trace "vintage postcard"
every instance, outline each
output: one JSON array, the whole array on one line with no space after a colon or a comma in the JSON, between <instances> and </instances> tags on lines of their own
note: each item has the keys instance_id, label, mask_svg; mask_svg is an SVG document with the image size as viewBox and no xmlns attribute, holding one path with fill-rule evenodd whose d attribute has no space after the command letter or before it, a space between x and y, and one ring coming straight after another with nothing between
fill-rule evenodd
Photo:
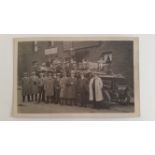
<instances>
[{"instance_id":1,"label":"vintage postcard","mask_svg":"<svg viewBox=\"0 0 155 155\"><path fill-rule=\"evenodd\" d=\"M140 112L139 89L139 49L138 38L134 37L123 37L88 36L78 36L74 35L68 36L43 37L41 34L36 38L14 38L14 64L13 111L14 116L44 117L61 118L84 118L125 117L130 117L139 116Z\"/></svg>"}]
</instances>

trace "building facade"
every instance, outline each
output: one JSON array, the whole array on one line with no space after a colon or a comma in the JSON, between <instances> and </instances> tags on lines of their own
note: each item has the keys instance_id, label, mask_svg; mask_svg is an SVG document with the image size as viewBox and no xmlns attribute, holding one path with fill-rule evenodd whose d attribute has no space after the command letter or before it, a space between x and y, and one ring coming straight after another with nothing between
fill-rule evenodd
<instances>
[{"instance_id":1,"label":"building facade","mask_svg":"<svg viewBox=\"0 0 155 155\"><path fill-rule=\"evenodd\" d=\"M111 63L113 73L117 74L121 74L127 78L130 85L133 89L133 42L131 41L79 41L70 42L54 41L56 42L48 41L41 41L37 42L35 41L33 42L19 42L18 47L18 67L18 73L19 77L22 77L23 73L26 72L31 73L32 70L35 65L39 65L43 63L44 62L48 61L49 57L51 59L59 58L57 59L63 60L71 57L73 58L78 62L82 61L82 59L85 59L91 62L96 62L102 59L103 63ZM44 51L48 50L48 52ZM106 62L105 60L106 57Z\"/></svg>"}]
</instances>

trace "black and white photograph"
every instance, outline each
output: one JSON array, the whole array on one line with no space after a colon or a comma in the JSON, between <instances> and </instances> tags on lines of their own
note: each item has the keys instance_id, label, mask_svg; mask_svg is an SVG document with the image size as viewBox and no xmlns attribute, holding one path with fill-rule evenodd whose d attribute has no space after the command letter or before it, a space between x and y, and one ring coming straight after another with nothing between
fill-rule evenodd
<instances>
[{"instance_id":1,"label":"black and white photograph","mask_svg":"<svg viewBox=\"0 0 155 155\"><path fill-rule=\"evenodd\" d=\"M98 116L102 117L107 116L113 117L118 116L139 116L139 84L138 53L138 38L124 37L62 37L53 37L45 38L41 37L35 38L14 38L14 83L13 96L14 100L13 107L13 111L14 115L33 116L38 116L42 115L53 116L81 116L93 117Z\"/></svg>"},{"instance_id":2,"label":"black and white photograph","mask_svg":"<svg viewBox=\"0 0 155 155\"><path fill-rule=\"evenodd\" d=\"M1 154L8 155L50 155L140 155L146 154L151 155L155 155L154 143L155 137L155 71L152 66L155 66L155 22L154 18L155 12L153 0L148 1L122 0L56 0L15 0L11 1L7 0L1 0L0 5L0 72L0 138Z\"/></svg>"}]
</instances>

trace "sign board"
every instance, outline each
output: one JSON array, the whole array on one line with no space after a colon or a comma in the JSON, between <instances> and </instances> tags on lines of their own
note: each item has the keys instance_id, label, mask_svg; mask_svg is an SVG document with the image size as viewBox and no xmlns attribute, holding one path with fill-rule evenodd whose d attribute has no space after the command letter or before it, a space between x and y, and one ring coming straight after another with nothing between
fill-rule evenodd
<instances>
[{"instance_id":1,"label":"sign board","mask_svg":"<svg viewBox=\"0 0 155 155\"><path fill-rule=\"evenodd\" d=\"M106 63L112 62L112 53L108 53L110 54L105 54L104 57L105 64Z\"/></svg>"},{"instance_id":2,"label":"sign board","mask_svg":"<svg viewBox=\"0 0 155 155\"><path fill-rule=\"evenodd\" d=\"M49 49L45 49L45 55L50 55L57 54L58 51L57 48L51 48Z\"/></svg>"}]
</instances>

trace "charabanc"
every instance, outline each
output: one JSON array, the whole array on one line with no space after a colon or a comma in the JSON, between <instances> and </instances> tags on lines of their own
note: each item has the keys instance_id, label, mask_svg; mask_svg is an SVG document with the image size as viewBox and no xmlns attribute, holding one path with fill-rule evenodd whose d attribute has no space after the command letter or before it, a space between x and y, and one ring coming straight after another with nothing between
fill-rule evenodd
<instances>
[{"instance_id":1,"label":"charabanc","mask_svg":"<svg viewBox=\"0 0 155 155\"><path fill-rule=\"evenodd\" d=\"M103 93L105 97L106 100L111 103L117 103L121 104L126 105L130 104L130 101L131 97L129 89L129 85L126 78L123 76L119 74L114 74L110 75L104 74L99 73L99 77L103 80L103 85L104 85L103 89Z\"/></svg>"}]
</instances>

